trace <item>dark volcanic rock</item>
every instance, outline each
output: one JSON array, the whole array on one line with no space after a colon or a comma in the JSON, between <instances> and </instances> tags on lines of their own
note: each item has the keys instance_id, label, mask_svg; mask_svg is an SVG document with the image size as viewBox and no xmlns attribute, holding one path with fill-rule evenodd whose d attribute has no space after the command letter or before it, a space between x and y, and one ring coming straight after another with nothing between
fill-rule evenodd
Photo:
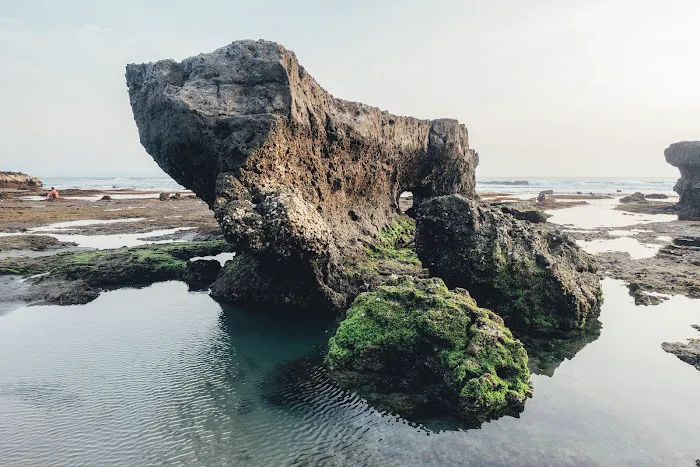
<instances>
[{"instance_id":1,"label":"dark volcanic rock","mask_svg":"<svg viewBox=\"0 0 700 467\"><path fill-rule=\"evenodd\" d=\"M200 290L207 289L216 279L222 268L220 262L217 260L195 260L187 263L183 276L183 280L189 285L191 289Z\"/></svg>"},{"instance_id":2,"label":"dark volcanic rock","mask_svg":"<svg viewBox=\"0 0 700 467\"><path fill-rule=\"evenodd\" d=\"M20 172L0 172L0 188L32 189L41 187L42 183L39 179Z\"/></svg>"},{"instance_id":3,"label":"dark volcanic rock","mask_svg":"<svg viewBox=\"0 0 700 467\"><path fill-rule=\"evenodd\" d=\"M509 327L527 330L578 329L600 312L601 288L592 256L582 251L567 235L544 226L521 222L494 208L458 195L434 198L418 207L416 245L419 257L432 275L442 277L449 287L461 287L467 289L481 305L489 308L503 317Z\"/></svg>"},{"instance_id":4,"label":"dark volcanic rock","mask_svg":"<svg viewBox=\"0 0 700 467\"><path fill-rule=\"evenodd\" d=\"M679 169L681 176L673 189L680 195L679 205L679 218L682 220L695 220L700 219L700 141L682 142L672 144L664 151L666 161Z\"/></svg>"},{"instance_id":5,"label":"dark volcanic rock","mask_svg":"<svg viewBox=\"0 0 700 467\"><path fill-rule=\"evenodd\" d=\"M647 200L644 194L640 192L635 192L634 194L623 197L620 199L620 203L643 203L647 202Z\"/></svg>"},{"instance_id":6,"label":"dark volcanic rock","mask_svg":"<svg viewBox=\"0 0 700 467\"><path fill-rule=\"evenodd\" d=\"M189 58L179 63L169 60L127 67L126 76L132 108L142 144L160 166L179 183L191 189L211 206L229 241L236 245L239 256L227 266L215 290L220 299L341 307L357 293L342 270L345 260L366 254L364 246L399 215L399 195L407 190L413 193L416 205L430 197L454 193L475 197L474 170L479 158L469 147L467 129L455 120L424 120L396 116L367 105L333 98L299 64L294 54L278 44L265 41L238 41L211 53ZM237 281L243 274L233 269L242 267L257 280L245 287Z\"/></svg>"}]
</instances>

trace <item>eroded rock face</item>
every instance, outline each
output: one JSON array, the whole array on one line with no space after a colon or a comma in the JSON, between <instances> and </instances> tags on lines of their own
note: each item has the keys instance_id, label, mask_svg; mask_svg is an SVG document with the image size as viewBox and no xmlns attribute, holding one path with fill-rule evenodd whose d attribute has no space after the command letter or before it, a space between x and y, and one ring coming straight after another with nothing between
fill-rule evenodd
<instances>
[{"instance_id":1,"label":"eroded rock face","mask_svg":"<svg viewBox=\"0 0 700 467\"><path fill-rule=\"evenodd\" d=\"M41 187L42 183L39 179L20 172L0 172L0 188L32 189Z\"/></svg>"},{"instance_id":2,"label":"eroded rock face","mask_svg":"<svg viewBox=\"0 0 700 467\"><path fill-rule=\"evenodd\" d=\"M419 279L404 277L384 284L371 292L361 294L353 303L330 342L325 362L332 379L346 389L356 391L380 409L392 411L406 417L417 419L455 413L476 426L486 420L506 414L516 415L523 410L526 399L532 394L527 354L520 341L514 339L501 318L489 310L480 308L468 292L460 288L450 292L440 278Z\"/></svg>"},{"instance_id":3,"label":"eroded rock face","mask_svg":"<svg viewBox=\"0 0 700 467\"><path fill-rule=\"evenodd\" d=\"M695 220L700 219L700 141L692 142L680 142L672 144L664 151L666 161L679 169L681 176L674 188L680 197L679 204L679 219L684 220Z\"/></svg>"},{"instance_id":4,"label":"eroded rock face","mask_svg":"<svg viewBox=\"0 0 700 467\"><path fill-rule=\"evenodd\" d=\"M461 287L467 289L481 305L487 307L502 316L509 327L527 332L580 329L590 318L598 315L602 291L592 256L584 252L567 235L539 224L521 222L495 208L459 195L436 197L422 204L417 211L416 247L419 257L432 275L441 277L449 287Z\"/></svg>"},{"instance_id":5,"label":"eroded rock face","mask_svg":"<svg viewBox=\"0 0 700 467\"><path fill-rule=\"evenodd\" d=\"M364 245L399 214L399 194L410 190L418 203L430 197L455 193L474 197L474 172L479 156L469 148L467 129L455 120L425 120L391 115L376 108L332 97L300 66L294 54L278 44L265 41L238 41L211 53L189 58L179 63L172 60L128 66L126 76L132 108L143 145L161 167L179 183L191 189L211 206L229 241L240 251L213 289L218 297L261 302L342 307L356 292L343 273L343 261L364 254ZM243 268L251 275L240 275Z\"/></svg>"}]
</instances>

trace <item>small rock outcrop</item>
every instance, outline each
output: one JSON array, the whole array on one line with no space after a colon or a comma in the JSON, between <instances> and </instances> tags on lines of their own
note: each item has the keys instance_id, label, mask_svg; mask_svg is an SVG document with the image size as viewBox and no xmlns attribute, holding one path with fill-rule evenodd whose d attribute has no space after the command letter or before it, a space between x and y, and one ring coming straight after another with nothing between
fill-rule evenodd
<instances>
[{"instance_id":1,"label":"small rock outcrop","mask_svg":"<svg viewBox=\"0 0 700 467\"><path fill-rule=\"evenodd\" d=\"M0 172L0 188L29 189L34 189L42 187L42 182L38 178L30 176L21 172Z\"/></svg>"},{"instance_id":2,"label":"small rock outcrop","mask_svg":"<svg viewBox=\"0 0 700 467\"><path fill-rule=\"evenodd\" d=\"M700 141L688 141L671 144L664 152L666 161L679 169L681 176L674 187L674 191L678 193L680 197L678 205L679 209L679 219L684 220L696 220L700 219Z\"/></svg>"},{"instance_id":3,"label":"small rock outcrop","mask_svg":"<svg viewBox=\"0 0 700 467\"><path fill-rule=\"evenodd\" d=\"M474 174L479 156L470 149L466 127L453 119L427 120L396 116L367 105L337 99L324 90L298 62L294 54L276 43L265 41L238 41L211 53L189 58L179 63L172 60L127 66L126 76L132 108L143 146L165 172L207 202L238 254L223 271L213 290L220 299L340 308L359 292L344 274L344 263L366 254L365 245L400 215L399 198L402 192L412 192L416 204L434 196L457 193L470 197L476 196Z\"/></svg>"},{"instance_id":4,"label":"small rock outcrop","mask_svg":"<svg viewBox=\"0 0 700 467\"><path fill-rule=\"evenodd\" d=\"M653 194L648 194L644 195L645 199L649 200L650 199L668 199L669 197L668 195L659 193L651 193Z\"/></svg>"},{"instance_id":5,"label":"small rock outcrop","mask_svg":"<svg viewBox=\"0 0 700 467\"><path fill-rule=\"evenodd\" d=\"M696 369L700 370L700 338L690 338L687 343L676 342L670 343L665 341L662 345L663 350L674 355L684 362L694 366ZM693 328L700 331L700 326L694 324Z\"/></svg>"},{"instance_id":6,"label":"small rock outcrop","mask_svg":"<svg viewBox=\"0 0 700 467\"><path fill-rule=\"evenodd\" d=\"M540 208L529 203L519 202L514 202L512 203L499 203L494 205L500 208L501 211L512 216L516 219L526 221L533 223L545 223L551 215L547 214Z\"/></svg>"},{"instance_id":7,"label":"small rock outcrop","mask_svg":"<svg viewBox=\"0 0 700 467\"><path fill-rule=\"evenodd\" d=\"M205 290L215 281L222 267L218 260L209 260L199 259L187 263L183 275L183 279L192 290Z\"/></svg>"},{"instance_id":8,"label":"small rock outcrop","mask_svg":"<svg viewBox=\"0 0 700 467\"><path fill-rule=\"evenodd\" d=\"M441 277L449 287L461 287L467 289L481 305L493 310L503 317L509 328L531 331L569 330L582 328L589 318L597 316L602 293L595 263L592 256L582 251L567 235L540 225L521 222L495 208L459 195L436 197L422 204L417 211L416 245L419 258L430 271L431 275Z\"/></svg>"},{"instance_id":9,"label":"small rock outcrop","mask_svg":"<svg viewBox=\"0 0 700 467\"><path fill-rule=\"evenodd\" d=\"M441 279L435 278L418 280L407 277L386 283L371 292L361 294L353 303L330 343L325 361L332 379L347 389L356 391L380 409L388 410L409 418L424 418L455 413L474 424L506 414L516 415L523 410L526 399L532 394L527 354L520 341L514 339L501 318L491 311L479 307L467 291L460 289L449 291Z\"/></svg>"},{"instance_id":10,"label":"small rock outcrop","mask_svg":"<svg viewBox=\"0 0 700 467\"><path fill-rule=\"evenodd\" d=\"M646 203L647 199L643 193L639 192L636 192L632 194L621 198L619 199L620 203Z\"/></svg>"}]
</instances>

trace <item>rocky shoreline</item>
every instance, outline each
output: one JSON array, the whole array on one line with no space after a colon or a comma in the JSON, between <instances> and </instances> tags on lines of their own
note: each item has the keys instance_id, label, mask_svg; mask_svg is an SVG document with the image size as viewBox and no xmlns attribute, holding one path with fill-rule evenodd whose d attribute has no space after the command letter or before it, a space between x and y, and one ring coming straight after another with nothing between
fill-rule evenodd
<instances>
[{"instance_id":1,"label":"rocky shoreline","mask_svg":"<svg viewBox=\"0 0 700 467\"><path fill-rule=\"evenodd\" d=\"M657 254L636 260L619 252L588 254L582 247L588 242L610 239L614 228L571 229L548 222L552 212L617 201L613 196L588 194L560 195L548 190L526 203L508 195L480 196L475 192L475 171L480 157L469 145L467 127L452 119L418 120L330 96L299 64L293 52L268 41L238 41L213 52L177 62L170 60L126 67L130 101L143 146L166 173L201 198L154 193L152 198L117 199L121 194L74 193L50 203L17 196L1 201L0 276L24 279L8 285L4 300L67 305L91 302L104 290L170 280L185 280L194 290L209 289L216 300L303 315L299 310L335 315L338 323L324 359L333 384L358 393L379 408L413 419L448 414L473 427L502 415L518 415L532 395L530 372L551 375L562 360L570 358L600 334L601 276L626 280L637 304L658 304L666 293L698 297L700 241L688 233L697 226L692 220L640 224L634 237L659 247ZM631 194L616 209L648 214L680 212L688 220L695 194L682 182L679 206L647 199L643 194ZM81 250L83 237L119 237L127 234L134 245ZM694 365L698 342L665 344L663 348ZM218 261L191 258L236 252L222 268ZM686 158L680 166L686 180L690 176ZM169 242L143 246L139 242Z\"/></svg>"}]
</instances>

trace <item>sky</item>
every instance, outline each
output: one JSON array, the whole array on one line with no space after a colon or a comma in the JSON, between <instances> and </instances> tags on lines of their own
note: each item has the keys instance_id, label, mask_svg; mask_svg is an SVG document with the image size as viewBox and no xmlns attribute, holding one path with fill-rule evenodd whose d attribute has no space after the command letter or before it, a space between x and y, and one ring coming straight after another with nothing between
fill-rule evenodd
<instances>
[{"instance_id":1,"label":"sky","mask_svg":"<svg viewBox=\"0 0 700 467\"><path fill-rule=\"evenodd\" d=\"M3 0L0 4L0 170L23 171L40 177L75 175L157 175L163 173L140 145L124 78L125 65L168 58L180 59L216 49L238 39L269 39L295 51L300 62L323 87L337 97L366 103L397 114L426 118L457 118L468 127L471 147L479 151L481 162L476 176L630 176L676 176L678 171L664 162L663 151L671 142L700 139L700 0L438 0L428 1L228 0L110 0Z\"/></svg>"}]
</instances>

